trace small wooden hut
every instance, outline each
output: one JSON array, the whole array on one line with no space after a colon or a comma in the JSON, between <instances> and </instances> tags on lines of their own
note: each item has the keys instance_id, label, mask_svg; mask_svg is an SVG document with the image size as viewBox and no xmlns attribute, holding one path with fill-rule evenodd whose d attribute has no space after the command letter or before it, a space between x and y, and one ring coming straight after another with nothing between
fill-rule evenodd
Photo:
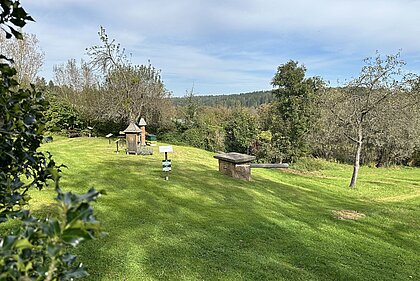
<instances>
[{"instance_id":1,"label":"small wooden hut","mask_svg":"<svg viewBox=\"0 0 420 281\"><path fill-rule=\"evenodd\" d=\"M134 122L131 122L128 127L124 130L125 136L126 134L126 142L127 154L133 153L134 154L138 154L141 135L142 131Z\"/></svg>"}]
</instances>

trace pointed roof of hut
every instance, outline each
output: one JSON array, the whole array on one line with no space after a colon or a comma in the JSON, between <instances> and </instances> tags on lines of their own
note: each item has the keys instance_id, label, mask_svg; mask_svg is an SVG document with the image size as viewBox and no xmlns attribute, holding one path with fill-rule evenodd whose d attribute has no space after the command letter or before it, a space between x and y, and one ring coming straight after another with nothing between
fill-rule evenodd
<instances>
[{"instance_id":1,"label":"pointed roof of hut","mask_svg":"<svg viewBox=\"0 0 420 281\"><path fill-rule=\"evenodd\" d=\"M146 126L147 125L144 118L141 118L139 122L139 126Z\"/></svg>"},{"instance_id":2,"label":"pointed roof of hut","mask_svg":"<svg viewBox=\"0 0 420 281\"><path fill-rule=\"evenodd\" d=\"M131 122L128 127L124 130L124 133L140 133L141 131L141 129L133 122Z\"/></svg>"}]
</instances>

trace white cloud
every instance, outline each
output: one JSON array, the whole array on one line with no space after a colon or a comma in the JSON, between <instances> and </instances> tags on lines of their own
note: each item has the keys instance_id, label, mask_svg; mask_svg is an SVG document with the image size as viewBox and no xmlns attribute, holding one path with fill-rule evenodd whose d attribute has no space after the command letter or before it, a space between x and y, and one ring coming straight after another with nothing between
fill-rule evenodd
<instances>
[{"instance_id":1,"label":"white cloud","mask_svg":"<svg viewBox=\"0 0 420 281\"><path fill-rule=\"evenodd\" d=\"M373 54L377 50L384 54L393 54L400 49L408 60L408 68L420 73L420 20L418 16L420 1L352 0L285 1L267 0L217 0L213 1L195 0L114 1L84 0L23 0L22 4L38 21L30 25L27 31L36 33L46 54L45 76L49 77L53 64L72 58L83 58L85 48L99 43L97 33L100 25L106 27L108 34L122 44L133 57L133 63L145 63L149 58L167 78L168 87L181 96L194 82L198 90L202 84L202 94L254 90L267 87L278 65L292 59L304 63L308 69L308 74L325 76L330 80L357 75L363 58Z\"/></svg>"}]
</instances>

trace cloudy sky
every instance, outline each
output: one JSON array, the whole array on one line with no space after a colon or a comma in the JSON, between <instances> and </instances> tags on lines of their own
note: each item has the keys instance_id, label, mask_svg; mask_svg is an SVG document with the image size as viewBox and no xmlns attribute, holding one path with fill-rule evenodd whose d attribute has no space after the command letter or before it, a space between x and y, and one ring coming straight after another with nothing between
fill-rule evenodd
<instances>
[{"instance_id":1,"label":"cloudy sky","mask_svg":"<svg viewBox=\"0 0 420 281\"><path fill-rule=\"evenodd\" d=\"M401 50L402 57L407 63L406 70L420 73L420 1L414 0L257 0L130 0L120 1L98 0L21 0L22 5L35 19L37 23L30 23L24 31L36 34L45 53L45 62L41 75L51 80L53 65L62 64L71 58L88 60L85 49L100 43L97 33L101 25L105 28L109 36L121 44L131 56L131 61L136 64L145 64L149 59L156 68L161 69L166 87L176 96L182 96L194 85L195 94L223 94L247 92L271 88L270 82L278 66L292 59L305 64L308 76L320 76L334 85L357 76L363 63L363 58L375 55L376 50L383 54L394 54Z\"/></svg>"}]
</instances>

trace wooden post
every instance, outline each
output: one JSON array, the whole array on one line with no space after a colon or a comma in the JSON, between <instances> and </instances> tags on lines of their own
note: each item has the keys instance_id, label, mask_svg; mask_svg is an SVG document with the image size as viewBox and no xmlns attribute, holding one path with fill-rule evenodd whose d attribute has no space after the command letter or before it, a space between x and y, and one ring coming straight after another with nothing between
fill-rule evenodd
<instances>
[{"instance_id":1,"label":"wooden post","mask_svg":"<svg viewBox=\"0 0 420 281\"><path fill-rule=\"evenodd\" d=\"M139 122L139 124L141 131L141 142L140 142L142 146L146 145L146 134L145 127L147 124L144 119L145 118L141 118Z\"/></svg>"},{"instance_id":2,"label":"wooden post","mask_svg":"<svg viewBox=\"0 0 420 281\"><path fill-rule=\"evenodd\" d=\"M165 180L168 180L169 179L168 174L168 172L165 172ZM165 161L169 160L168 159L167 156L167 152L165 152Z\"/></svg>"},{"instance_id":3,"label":"wooden post","mask_svg":"<svg viewBox=\"0 0 420 281\"><path fill-rule=\"evenodd\" d=\"M146 132L145 130L145 126L142 126L141 129L141 144L142 146L146 145L146 137L145 139L146 135L145 137Z\"/></svg>"},{"instance_id":4,"label":"wooden post","mask_svg":"<svg viewBox=\"0 0 420 281\"><path fill-rule=\"evenodd\" d=\"M168 160L168 152L173 152L173 150L172 146L160 146L159 149L159 151L164 153L165 154L164 159L162 162L162 168L164 172L165 177L165 181L169 179L169 171L171 171L171 160Z\"/></svg>"}]
</instances>

